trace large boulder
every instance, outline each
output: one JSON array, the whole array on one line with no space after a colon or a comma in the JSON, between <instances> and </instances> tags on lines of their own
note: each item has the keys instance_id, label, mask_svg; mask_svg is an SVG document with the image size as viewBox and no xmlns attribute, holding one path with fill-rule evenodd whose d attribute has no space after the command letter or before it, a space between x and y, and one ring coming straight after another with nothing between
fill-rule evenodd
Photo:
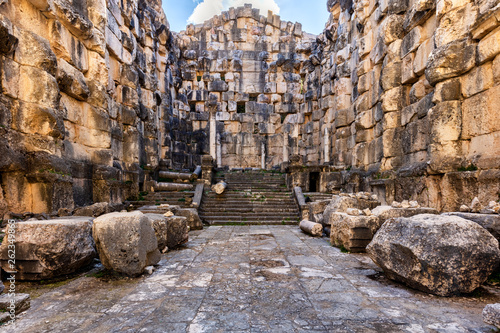
<instances>
[{"instance_id":1,"label":"large boulder","mask_svg":"<svg viewBox=\"0 0 500 333\"><path fill-rule=\"evenodd\" d=\"M187 242L189 237L189 228L186 217L180 216L172 216L166 217L167 225L167 245L169 249L175 248Z\"/></svg>"},{"instance_id":2,"label":"large boulder","mask_svg":"<svg viewBox=\"0 0 500 333\"><path fill-rule=\"evenodd\" d=\"M93 234L99 256L104 267L131 276L136 276L142 274L145 267L158 263L161 255L158 249L158 244L152 222L147 216L140 212L136 211L129 213L112 213L101 216L94 221L93 230Z\"/></svg>"},{"instance_id":3,"label":"large boulder","mask_svg":"<svg viewBox=\"0 0 500 333\"><path fill-rule=\"evenodd\" d=\"M79 217L41 221L31 221L16 223L15 232L15 251L16 265L15 270L10 266L8 252L9 240L6 236L0 248L0 263L3 269L8 272L17 270L16 278L20 280L35 280L48 279L71 273L91 263L96 256L94 241L92 237L92 218L77 218Z\"/></svg>"},{"instance_id":4,"label":"large boulder","mask_svg":"<svg viewBox=\"0 0 500 333\"><path fill-rule=\"evenodd\" d=\"M151 220L154 229L158 244L158 248L162 253L167 251L168 249L167 245L168 241L168 230L167 221L165 216L161 214L155 214L149 213L145 215Z\"/></svg>"},{"instance_id":5,"label":"large boulder","mask_svg":"<svg viewBox=\"0 0 500 333\"><path fill-rule=\"evenodd\" d=\"M198 210L194 208L186 208L182 209L178 209L175 213L175 215L180 216L186 217L187 223L188 227L189 226L190 230L202 230L203 228L203 224L198 214Z\"/></svg>"},{"instance_id":6,"label":"large boulder","mask_svg":"<svg viewBox=\"0 0 500 333\"><path fill-rule=\"evenodd\" d=\"M500 262L500 253L498 241L487 231L475 223L456 216L449 216L424 214L408 218L396 218L387 220L378 231L372 241L367 247L367 251L374 262L381 267L389 278L404 283L413 288L441 296L446 296L471 292L481 285L498 266Z\"/></svg>"}]
</instances>

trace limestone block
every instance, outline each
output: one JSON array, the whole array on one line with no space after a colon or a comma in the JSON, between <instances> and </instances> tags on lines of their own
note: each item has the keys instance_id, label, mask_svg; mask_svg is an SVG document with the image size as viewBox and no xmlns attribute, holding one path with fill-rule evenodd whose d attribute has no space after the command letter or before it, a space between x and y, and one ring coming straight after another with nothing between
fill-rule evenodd
<instances>
[{"instance_id":1,"label":"limestone block","mask_svg":"<svg viewBox=\"0 0 500 333\"><path fill-rule=\"evenodd\" d=\"M377 216L354 216L338 212L330 215L331 226L330 241L332 245L340 247L341 246L351 252L365 252L365 249L372 239L375 233L380 227L380 222Z\"/></svg>"},{"instance_id":2,"label":"limestone block","mask_svg":"<svg viewBox=\"0 0 500 333\"><path fill-rule=\"evenodd\" d=\"M90 92L85 80L85 78L82 73L69 64L63 59L59 59L58 62L57 76L57 80L60 90L75 98L79 100L85 100L89 96Z\"/></svg>"},{"instance_id":3,"label":"limestone block","mask_svg":"<svg viewBox=\"0 0 500 333\"><path fill-rule=\"evenodd\" d=\"M384 126L384 129L391 129L395 128L400 127L401 123L401 121L400 112L388 112L384 114L384 118L383 122Z\"/></svg>"},{"instance_id":4,"label":"limestone block","mask_svg":"<svg viewBox=\"0 0 500 333\"><path fill-rule=\"evenodd\" d=\"M34 33L24 30L20 30L18 36L19 41L15 53L14 60L20 64L35 67L44 70L50 74L55 76L57 65L57 61L56 56L52 50L48 41Z\"/></svg>"},{"instance_id":5,"label":"limestone block","mask_svg":"<svg viewBox=\"0 0 500 333\"><path fill-rule=\"evenodd\" d=\"M105 32L105 27L107 23L107 14L106 16L107 9L106 0L87 0L87 4L88 16L89 20L92 22L93 26L100 30L101 32Z\"/></svg>"},{"instance_id":6,"label":"limestone block","mask_svg":"<svg viewBox=\"0 0 500 333\"><path fill-rule=\"evenodd\" d=\"M2 93L10 97L14 98L18 98L19 94L19 85L20 67L18 63L14 61L9 58L5 58L1 57L0 59L1 69L1 87Z\"/></svg>"},{"instance_id":7,"label":"limestone block","mask_svg":"<svg viewBox=\"0 0 500 333\"><path fill-rule=\"evenodd\" d=\"M49 26L50 40L51 46L58 58L62 58L73 65L85 74L88 70L88 53L87 49L81 41L76 38L58 21L52 20Z\"/></svg>"},{"instance_id":8,"label":"limestone block","mask_svg":"<svg viewBox=\"0 0 500 333\"><path fill-rule=\"evenodd\" d=\"M158 246L159 251L163 253L168 249L167 245L168 241L168 229L166 217L163 214L147 213L143 215L148 217L152 223L155 234L157 240Z\"/></svg>"},{"instance_id":9,"label":"limestone block","mask_svg":"<svg viewBox=\"0 0 500 333\"><path fill-rule=\"evenodd\" d=\"M432 85L450 78L458 76L470 70L475 65L476 51L476 45L470 42L466 39L462 39L450 43L434 50L429 57L427 69L425 71L428 82Z\"/></svg>"},{"instance_id":10,"label":"limestone block","mask_svg":"<svg viewBox=\"0 0 500 333\"><path fill-rule=\"evenodd\" d=\"M381 98L382 102L382 110L385 112L389 112L398 111L402 109L404 100L403 97L403 91L404 93L403 87L399 86L400 87L393 88L385 92L384 93Z\"/></svg>"},{"instance_id":11,"label":"limestone block","mask_svg":"<svg viewBox=\"0 0 500 333\"><path fill-rule=\"evenodd\" d=\"M90 22L86 16L86 7L85 9L80 5L75 5L72 0L54 0L53 3L54 7L54 11L56 15L63 24L75 35L83 39L87 39L91 37L92 26L92 22Z\"/></svg>"},{"instance_id":12,"label":"limestone block","mask_svg":"<svg viewBox=\"0 0 500 333\"><path fill-rule=\"evenodd\" d=\"M459 139L460 137L462 126L462 113L460 101L449 101L440 103L429 111L430 122L431 126L431 141L435 143L442 143L446 141L454 141Z\"/></svg>"},{"instance_id":13,"label":"limestone block","mask_svg":"<svg viewBox=\"0 0 500 333\"><path fill-rule=\"evenodd\" d=\"M401 85L402 62L392 62L386 65L385 65L382 71L381 80L381 85L384 90L388 90L397 87Z\"/></svg>"},{"instance_id":14,"label":"limestone block","mask_svg":"<svg viewBox=\"0 0 500 333\"><path fill-rule=\"evenodd\" d=\"M140 212L136 211L131 213L112 213L104 215L95 219L92 229L94 238L99 256L104 267L132 276L136 276L143 273L145 267L156 264L160 259L160 253L158 249L158 244L152 222L149 218Z\"/></svg>"},{"instance_id":15,"label":"limestone block","mask_svg":"<svg viewBox=\"0 0 500 333\"><path fill-rule=\"evenodd\" d=\"M397 127L392 129L388 129L383 132L383 151L384 157L392 157L397 156L401 154L401 131Z\"/></svg>"},{"instance_id":16,"label":"limestone block","mask_svg":"<svg viewBox=\"0 0 500 333\"><path fill-rule=\"evenodd\" d=\"M438 18L440 18L445 14L456 8L458 8L464 6L470 2L467 0L437 0L436 3L436 14Z\"/></svg>"},{"instance_id":17,"label":"limestone block","mask_svg":"<svg viewBox=\"0 0 500 333\"><path fill-rule=\"evenodd\" d=\"M50 136L56 138L64 138L64 126L61 119L58 119L55 109L48 108L32 103L21 103L14 119L13 127L22 133L31 134L37 134L45 136Z\"/></svg>"},{"instance_id":18,"label":"limestone block","mask_svg":"<svg viewBox=\"0 0 500 333\"><path fill-rule=\"evenodd\" d=\"M107 83L109 78L108 73L108 67L107 69L105 58L100 55L99 53L90 51L88 53L88 60L89 68L86 74L86 77L103 83Z\"/></svg>"},{"instance_id":19,"label":"limestone block","mask_svg":"<svg viewBox=\"0 0 500 333\"><path fill-rule=\"evenodd\" d=\"M44 70L29 66L21 66L19 84L19 99L27 102L39 104L41 106L52 108L57 108L58 104L58 98L59 90L57 82L55 78Z\"/></svg>"},{"instance_id":20,"label":"limestone block","mask_svg":"<svg viewBox=\"0 0 500 333\"><path fill-rule=\"evenodd\" d=\"M413 69L413 64L415 56L415 53L410 53L404 57L402 62L402 66L401 79L402 84L415 83L418 79L418 78L414 72Z\"/></svg>"},{"instance_id":21,"label":"limestone block","mask_svg":"<svg viewBox=\"0 0 500 333\"><path fill-rule=\"evenodd\" d=\"M393 42L401 37L403 33L403 16L399 15L387 15L384 19L380 25L379 35L383 38L384 43L387 45Z\"/></svg>"},{"instance_id":22,"label":"limestone block","mask_svg":"<svg viewBox=\"0 0 500 333\"><path fill-rule=\"evenodd\" d=\"M421 44L426 38L425 32L424 32L422 27L418 26L417 26L411 30L403 39L403 41L401 47L401 56L404 57L408 54L415 51Z\"/></svg>"},{"instance_id":23,"label":"limestone block","mask_svg":"<svg viewBox=\"0 0 500 333\"><path fill-rule=\"evenodd\" d=\"M444 101L459 100L461 97L461 87L460 78L453 78L436 84L435 90L433 98L433 102L436 103Z\"/></svg>"},{"instance_id":24,"label":"limestone block","mask_svg":"<svg viewBox=\"0 0 500 333\"><path fill-rule=\"evenodd\" d=\"M187 242L189 237L189 226L187 225L187 221L186 217L180 216L171 216L166 218L167 222L167 234L168 236L167 245L169 249L173 249Z\"/></svg>"},{"instance_id":25,"label":"limestone block","mask_svg":"<svg viewBox=\"0 0 500 333\"><path fill-rule=\"evenodd\" d=\"M16 269L9 266L8 242L4 241L0 247L0 263L3 269L8 272L17 270L17 279L24 280L35 280L48 279L63 275L70 274L91 263L96 254L92 232L92 219L86 218L69 218L41 221L29 221L16 224L15 232L16 260Z\"/></svg>"},{"instance_id":26,"label":"limestone block","mask_svg":"<svg viewBox=\"0 0 500 333\"><path fill-rule=\"evenodd\" d=\"M463 122L462 139L469 139L475 136L491 133L500 130L500 117L498 117L498 105L500 105L500 86L496 86L463 101L462 107L463 115Z\"/></svg>"},{"instance_id":27,"label":"limestone block","mask_svg":"<svg viewBox=\"0 0 500 333\"><path fill-rule=\"evenodd\" d=\"M462 7L454 9L445 14L441 19L435 33L435 43L438 48L451 42L464 38L469 34L470 28L476 22L477 12L475 6L471 3L470 3Z\"/></svg>"},{"instance_id":28,"label":"limestone block","mask_svg":"<svg viewBox=\"0 0 500 333\"><path fill-rule=\"evenodd\" d=\"M427 66L427 62L429 57L431 53L434 49L434 42L432 38L428 39L421 44L418 48L416 54L415 52L415 57L413 60L413 71L414 71L416 75L420 76L424 73Z\"/></svg>"},{"instance_id":29,"label":"limestone block","mask_svg":"<svg viewBox=\"0 0 500 333\"><path fill-rule=\"evenodd\" d=\"M385 222L368 247L367 251L374 262L381 267L389 278L404 283L413 288L442 296L447 296L471 292L478 288L498 266L500 261L500 251L498 247L498 241L487 231L475 223L455 216L440 216L423 214L409 218L391 219Z\"/></svg>"},{"instance_id":30,"label":"limestone block","mask_svg":"<svg viewBox=\"0 0 500 333\"><path fill-rule=\"evenodd\" d=\"M434 172L439 173L443 173L447 172L454 171L462 165L463 161L464 144L460 141L448 141L443 143L434 143L430 144L428 149L429 153L429 168Z\"/></svg>"},{"instance_id":31,"label":"limestone block","mask_svg":"<svg viewBox=\"0 0 500 333\"><path fill-rule=\"evenodd\" d=\"M186 221L189 228L189 230L202 230L203 228L203 224L198 214L198 210L195 208L187 208L183 209L180 209L176 211L175 215L178 216L182 216L186 218Z\"/></svg>"},{"instance_id":32,"label":"limestone block","mask_svg":"<svg viewBox=\"0 0 500 333\"><path fill-rule=\"evenodd\" d=\"M494 82L493 77L492 63L489 62L481 66L473 68L470 72L463 76L461 78L462 95L466 98L468 98L478 93L488 89L493 86Z\"/></svg>"},{"instance_id":33,"label":"limestone block","mask_svg":"<svg viewBox=\"0 0 500 333\"><path fill-rule=\"evenodd\" d=\"M408 124L402 132L402 146L404 154L411 153L420 151L427 150L428 145L430 140L429 135L429 121L427 117L419 119Z\"/></svg>"}]
</instances>

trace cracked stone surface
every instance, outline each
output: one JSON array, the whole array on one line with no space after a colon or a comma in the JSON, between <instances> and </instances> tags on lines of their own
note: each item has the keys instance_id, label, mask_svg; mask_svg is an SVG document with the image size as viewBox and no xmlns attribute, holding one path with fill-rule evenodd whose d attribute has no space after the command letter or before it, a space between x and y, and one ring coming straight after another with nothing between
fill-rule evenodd
<instances>
[{"instance_id":1,"label":"cracked stone surface","mask_svg":"<svg viewBox=\"0 0 500 333\"><path fill-rule=\"evenodd\" d=\"M150 276L112 283L93 277L82 277L49 292L33 300L31 309L19 317L14 326L1 327L0 332L188 332L308 332L491 332L493 328L482 321L482 310L486 304L499 302L500 298L497 288L483 287L479 296L443 298L425 294L386 280L380 273L380 269L365 255L345 254L330 245L327 238L312 238L302 233L297 226L215 226L191 233L189 243L182 249L165 254L156 271Z\"/></svg>"}]
</instances>

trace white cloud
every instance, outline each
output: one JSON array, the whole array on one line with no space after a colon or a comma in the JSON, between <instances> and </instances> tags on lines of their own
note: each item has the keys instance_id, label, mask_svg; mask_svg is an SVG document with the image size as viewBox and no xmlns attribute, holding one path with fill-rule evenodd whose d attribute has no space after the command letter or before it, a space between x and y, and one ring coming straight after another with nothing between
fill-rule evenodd
<instances>
[{"instance_id":1,"label":"white cloud","mask_svg":"<svg viewBox=\"0 0 500 333\"><path fill-rule=\"evenodd\" d=\"M188 23L192 23L197 24L202 23L216 15L219 15L222 11L227 10L232 7L240 7L245 5L243 4L252 4L253 8L259 8L261 15L267 16L268 10L272 10L274 14L279 14L280 10L279 6L276 4L275 0L204 0L197 5L192 14L188 19Z\"/></svg>"}]
</instances>

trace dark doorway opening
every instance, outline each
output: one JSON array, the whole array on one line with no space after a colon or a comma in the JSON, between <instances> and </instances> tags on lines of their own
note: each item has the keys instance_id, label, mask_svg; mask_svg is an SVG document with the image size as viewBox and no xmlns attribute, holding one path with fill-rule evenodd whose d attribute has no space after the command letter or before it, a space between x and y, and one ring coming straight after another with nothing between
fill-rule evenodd
<instances>
[{"instance_id":1,"label":"dark doorway opening","mask_svg":"<svg viewBox=\"0 0 500 333\"><path fill-rule=\"evenodd\" d=\"M320 173L318 172L310 172L309 177L309 192L319 192L320 184Z\"/></svg>"}]
</instances>

